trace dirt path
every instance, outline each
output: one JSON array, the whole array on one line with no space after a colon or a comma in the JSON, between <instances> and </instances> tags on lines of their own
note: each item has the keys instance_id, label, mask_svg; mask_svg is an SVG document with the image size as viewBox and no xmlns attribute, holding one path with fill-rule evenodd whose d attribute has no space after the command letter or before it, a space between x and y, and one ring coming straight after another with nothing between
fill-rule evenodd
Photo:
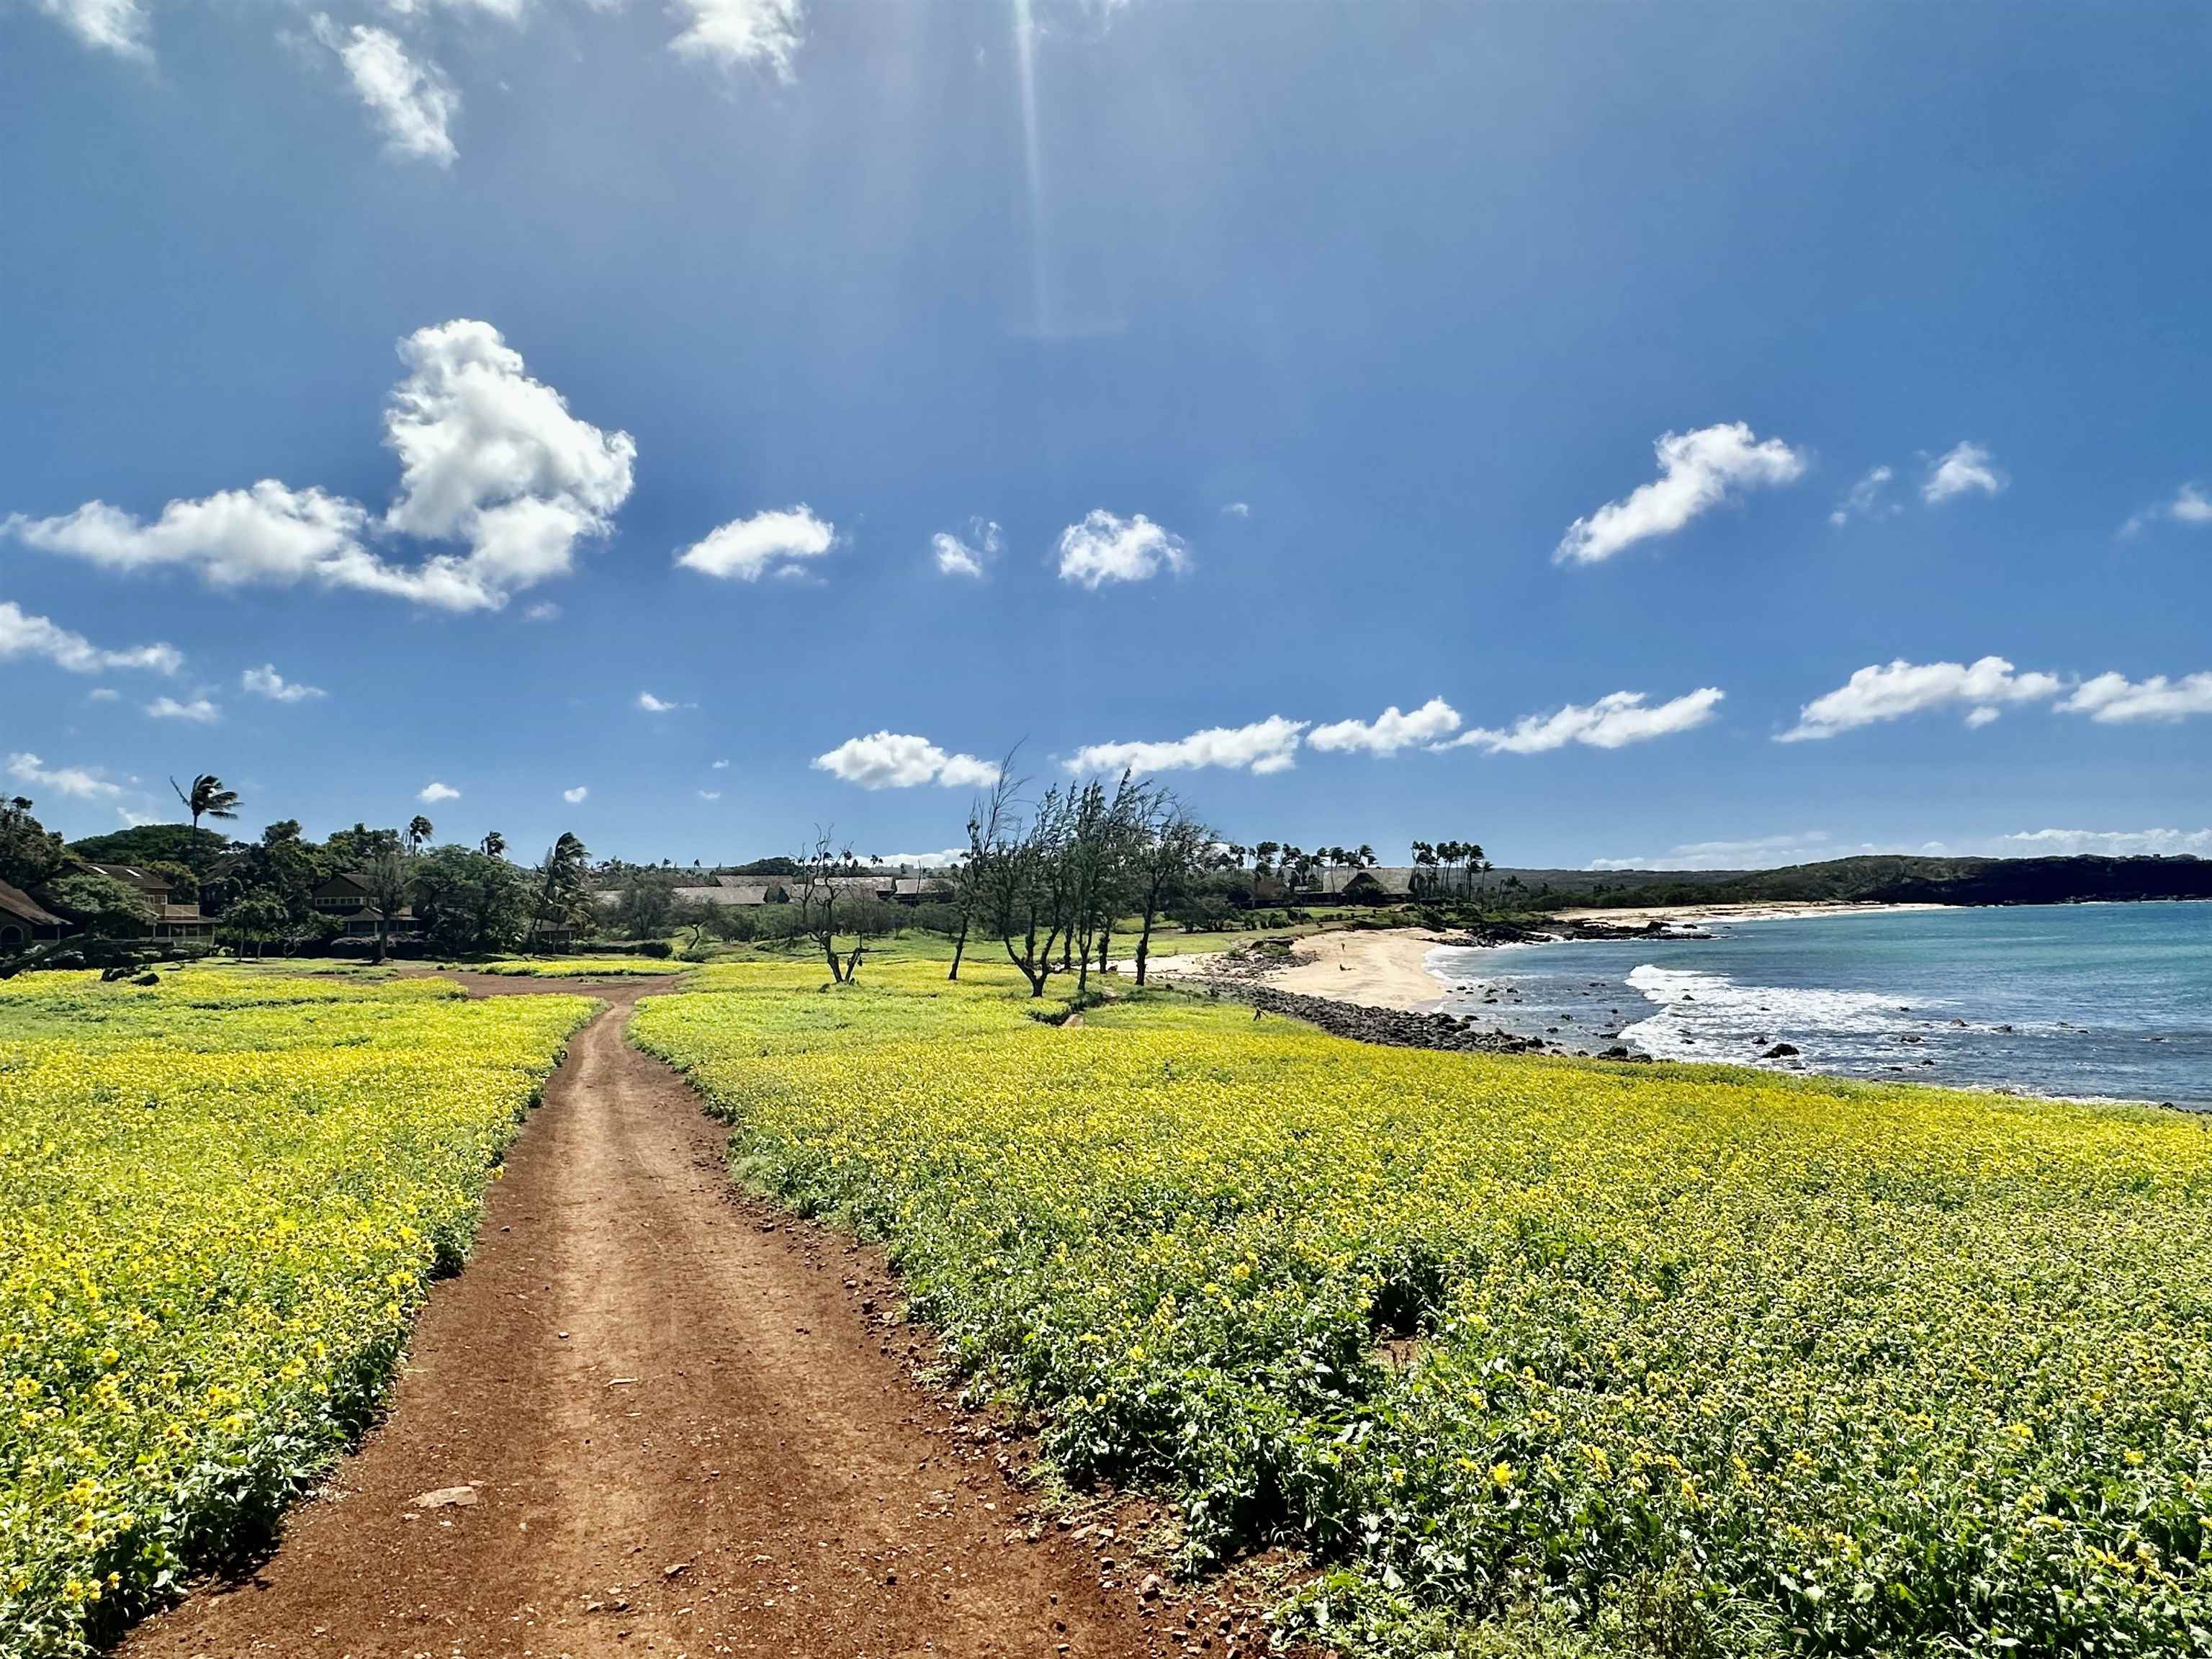
<instances>
[{"instance_id":1,"label":"dirt path","mask_svg":"<svg viewBox=\"0 0 2212 1659\"><path fill-rule=\"evenodd\" d=\"M725 1136L673 1073L627 1046L621 1028L647 983L593 987L614 1006L578 1036L489 1197L477 1250L463 1273L434 1289L387 1419L336 1473L330 1492L294 1513L280 1548L249 1584L204 1591L134 1632L125 1656L425 1656L768 1655L890 1659L894 1656L1116 1656L1180 1653L1188 1637L1086 1544L1047 1523L1035 1543L1020 1534L1031 1505L1001 1468L1010 1449L915 1385L904 1367L914 1338L871 1307L896 1305L866 1251L734 1194L724 1170ZM421 1495L459 1486L472 1502L417 1508ZM558 983L497 981L497 994L565 990ZM1208 1633L1212 1654L1249 1646Z\"/></svg>"}]
</instances>

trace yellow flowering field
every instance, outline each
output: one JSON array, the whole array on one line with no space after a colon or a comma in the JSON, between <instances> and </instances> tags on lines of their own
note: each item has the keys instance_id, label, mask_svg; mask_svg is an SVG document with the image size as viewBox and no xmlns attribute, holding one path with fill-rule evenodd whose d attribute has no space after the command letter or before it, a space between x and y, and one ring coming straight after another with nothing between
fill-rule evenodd
<instances>
[{"instance_id":1,"label":"yellow flowering field","mask_svg":"<svg viewBox=\"0 0 2212 1659\"><path fill-rule=\"evenodd\" d=\"M437 980L294 979L194 969L152 988L100 984L95 975L38 974L0 982L0 1654L75 1655L177 1586L185 1573L252 1543L367 1421L394 1368L429 1279L464 1256L491 1171L566 1041L595 1005L580 997L468 1000Z\"/></svg>"},{"instance_id":2,"label":"yellow flowering field","mask_svg":"<svg viewBox=\"0 0 2212 1659\"><path fill-rule=\"evenodd\" d=\"M593 957L508 958L452 965L471 971L504 975L544 978L608 978L626 976L663 975L683 972L690 965L673 958L610 955Z\"/></svg>"},{"instance_id":3,"label":"yellow flowering field","mask_svg":"<svg viewBox=\"0 0 2212 1659\"><path fill-rule=\"evenodd\" d=\"M1281 1540L1322 1565L1282 1616L1351 1653L1520 1652L1514 1632L1550 1632L1574 1653L2212 1655L2212 1135L2202 1117L1697 1067L1436 1054L1358 1046L1237 1007L1170 996L1087 1011L1079 1027L1038 1024L994 964L957 988L933 964L889 963L831 993L819 968L799 963L708 968L688 993L645 1001L633 1037L687 1071L731 1121L738 1169L791 1203L887 1240L917 1304L974 1374L1031 1410L1069 1474L1146 1486L1174 1502L1195 1561Z\"/></svg>"}]
</instances>

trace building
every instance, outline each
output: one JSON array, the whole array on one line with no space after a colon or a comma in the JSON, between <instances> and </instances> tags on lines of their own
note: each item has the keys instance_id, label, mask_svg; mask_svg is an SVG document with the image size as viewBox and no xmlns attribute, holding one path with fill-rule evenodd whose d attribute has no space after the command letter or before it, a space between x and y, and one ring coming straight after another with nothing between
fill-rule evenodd
<instances>
[{"instance_id":1,"label":"building","mask_svg":"<svg viewBox=\"0 0 2212 1659\"><path fill-rule=\"evenodd\" d=\"M359 872L343 872L334 875L313 890L310 901L318 915L337 924L343 937L370 939L379 936L380 926L387 939L413 937L420 929L410 904L398 907L387 919L380 908L365 875Z\"/></svg>"},{"instance_id":2,"label":"building","mask_svg":"<svg viewBox=\"0 0 2212 1659\"><path fill-rule=\"evenodd\" d=\"M216 928L213 920L204 915L198 902L180 903L172 902L172 884L169 878L145 867L125 864L87 863L83 867L134 889L155 910L155 919L143 938L153 941L210 939Z\"/></svg>"},{"instance_id":3,"label":"building","mask_svg":"<svg viewBox=\"0 0 2212 1659\"><path fill-rule=\"evenodd\" d=\"M39 942L58 939L76 930L74 924L45 908L20 889L0 880L0 955L12 954Z\"/></svg>"}]
</instances>

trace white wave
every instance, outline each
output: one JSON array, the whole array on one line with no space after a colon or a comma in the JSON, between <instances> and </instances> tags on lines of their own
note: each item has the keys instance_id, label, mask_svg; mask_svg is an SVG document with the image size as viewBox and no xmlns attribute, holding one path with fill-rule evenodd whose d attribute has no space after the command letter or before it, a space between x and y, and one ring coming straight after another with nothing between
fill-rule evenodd
<instances>
[{"instance_id":1,"label":"white wave","mask_svg":"<svg viewBox=\"0 0 2212 1659\"><path fill-rule=\"evenodd\" d=\"M1933 1002L1906 1008L1876 993L1741 984L1720 974L1644 964L1629 973L1626 982L1655 1006L1657 1012L1621 1030L1620 1038L1660 1058L1741 1060L1747 1048L1786 1041L1801 1049L1806 1060L1867 1055L1886 1039L1927 1026Z\"/></svg>"}]
</instances>

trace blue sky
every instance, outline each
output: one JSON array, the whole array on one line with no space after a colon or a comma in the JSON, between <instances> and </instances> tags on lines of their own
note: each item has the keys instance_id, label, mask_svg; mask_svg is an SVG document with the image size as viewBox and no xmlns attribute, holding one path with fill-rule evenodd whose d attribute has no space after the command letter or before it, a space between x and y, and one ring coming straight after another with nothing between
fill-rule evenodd
<instances>
[{"instance_id":1,"label":"blue sky","mask_svg":"<svg viewBox=\"0 0 2212 1659\"><path fill-rule=\"evenodd\" d=\"M349 7L19 0L0 10L0 779L73 835L171 811L164 775L214 769L247 795L246 826L296 815L313 831L428 811L444 835L537 846L572 827L599 854L714 860L791 849L817 821L885 854L950 846L975 779L1012 744L1040 781L1085 763L1152 766L1235 838L1371 843L1395 860L1410 836L1478 838L1500 864L1767 862L1881 848L2212 850L2212 452L2204 272L2212 258L2212 14L2196 8L1088 4L827 6L800 0L371 0Z\"/></svg>"}]
</instances>

